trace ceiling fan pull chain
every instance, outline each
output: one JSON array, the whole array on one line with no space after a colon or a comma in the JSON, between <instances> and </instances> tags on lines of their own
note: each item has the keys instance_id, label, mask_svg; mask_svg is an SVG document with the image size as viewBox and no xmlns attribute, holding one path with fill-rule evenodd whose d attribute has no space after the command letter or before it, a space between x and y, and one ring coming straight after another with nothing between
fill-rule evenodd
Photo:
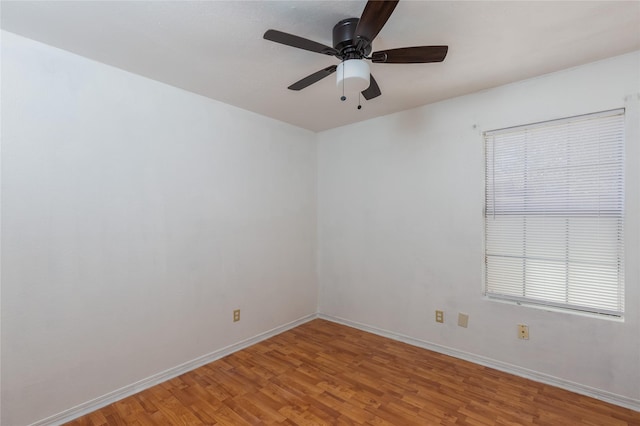
<instances>
[{"instance_id":1,"label":"ceiling fan pull chain","mask_svg":"<svg viewBox=\"0 0 640 426\"><path fill-rule=\"evenodd\" d=\"M361 94L359 91L358 96L358 104L357 108L359 111L362 107L361 102Z\"/></svg>"},{"instance_id":2,"label":"ceiling fan pull chain","mask_svg":"<svg viewBox=\"0 0 640 426\"><path fill-rule=\"evenodd\" d=\"M343 58L342 65L343 65L342 68L343 79L342 82L342 92L341 101L345 101L346 100L344 84L344 60Z\"/></svg>"}]
</instances>

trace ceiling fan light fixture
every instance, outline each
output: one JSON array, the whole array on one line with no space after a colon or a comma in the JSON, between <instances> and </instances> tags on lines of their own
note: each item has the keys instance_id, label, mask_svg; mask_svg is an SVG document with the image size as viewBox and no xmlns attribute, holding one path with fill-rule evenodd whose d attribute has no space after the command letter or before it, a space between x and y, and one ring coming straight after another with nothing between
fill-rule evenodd
<instances>
[{"instance_id":1,"label":"ceiling fan light fixture","mask_svg":"<svg viewBox=\"0 0 640 426\"><path fill-rule=\"evenodd\" d=\"M342 62L338 65L336 70L337 82L337 87L342 89L343 87L349 91L353 91L360 92L368 88L370 84L370 70L369 65L365 60L359 59L350 59Z\"/></svg>"}]
</instances>

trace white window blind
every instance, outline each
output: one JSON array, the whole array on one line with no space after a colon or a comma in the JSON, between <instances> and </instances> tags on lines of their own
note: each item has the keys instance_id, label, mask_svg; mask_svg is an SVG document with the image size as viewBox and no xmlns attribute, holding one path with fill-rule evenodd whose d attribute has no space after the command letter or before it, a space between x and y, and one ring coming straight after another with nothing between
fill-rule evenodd
<instances>
[{"instance_id":1,"label":"white window blind","mask_svg":"<svg viewBox=\"0 0 640 426\"><path fill-rule=\"evenodd\" d=\"M485 294L491 297L618 316L624 312L624 255L623 251L624 201L624 110L616 110L559 120L493 131L485 133Z\"/></svg>"}]
</instances>

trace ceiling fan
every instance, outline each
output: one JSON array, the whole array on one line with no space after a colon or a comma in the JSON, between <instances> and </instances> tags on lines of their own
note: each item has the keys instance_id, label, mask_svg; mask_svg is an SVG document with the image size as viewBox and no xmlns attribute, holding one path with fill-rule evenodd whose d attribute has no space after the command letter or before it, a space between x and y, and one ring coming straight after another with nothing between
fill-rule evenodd
<instances>
[{"instance_id":1,"label":"ceiling fan","mask_svg":"<svg viewBox=\"0 0 640 426\"><path fill-rule=\"evenodd\" d=\"M332 74L337 71L337 85L343 89L342 101L346 100L344 93L345 85L362 93L363 97L369 100L381 95L380 89L375 79L370 73L368 64L364 60L369 60L374 63L385 63L398 64L442 62L446 57L448 50L448 46L428 46L408 47L379 51L371 53L373 41L385 24L393 12L399 0L391 1L382 1L368 0L360 18L351 18L342 20L333 27L333 47L277 30L270 29L265 32L264 39L290 46L335 57L341 60L340 65L332 65L318 71L290 85L288 89L297 91L305 88Z\"/></svg>"}]
</instances>

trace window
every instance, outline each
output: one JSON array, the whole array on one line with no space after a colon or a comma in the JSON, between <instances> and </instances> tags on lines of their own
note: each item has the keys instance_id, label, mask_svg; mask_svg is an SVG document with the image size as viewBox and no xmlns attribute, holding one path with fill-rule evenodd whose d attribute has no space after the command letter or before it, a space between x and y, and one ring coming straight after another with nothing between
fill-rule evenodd
<instances>
[{"instance_id":1,"label":"window","mask_svg":"<svg viewBox=\"0 0 640 426\"><path fill-rule=\"evenodd\" d=\"M623 237L624 215L624 109L486 132L485 142L485 294L489 297L617 316L622 316L624 309L624 245Z\"/></svg>"}]
</instances>

